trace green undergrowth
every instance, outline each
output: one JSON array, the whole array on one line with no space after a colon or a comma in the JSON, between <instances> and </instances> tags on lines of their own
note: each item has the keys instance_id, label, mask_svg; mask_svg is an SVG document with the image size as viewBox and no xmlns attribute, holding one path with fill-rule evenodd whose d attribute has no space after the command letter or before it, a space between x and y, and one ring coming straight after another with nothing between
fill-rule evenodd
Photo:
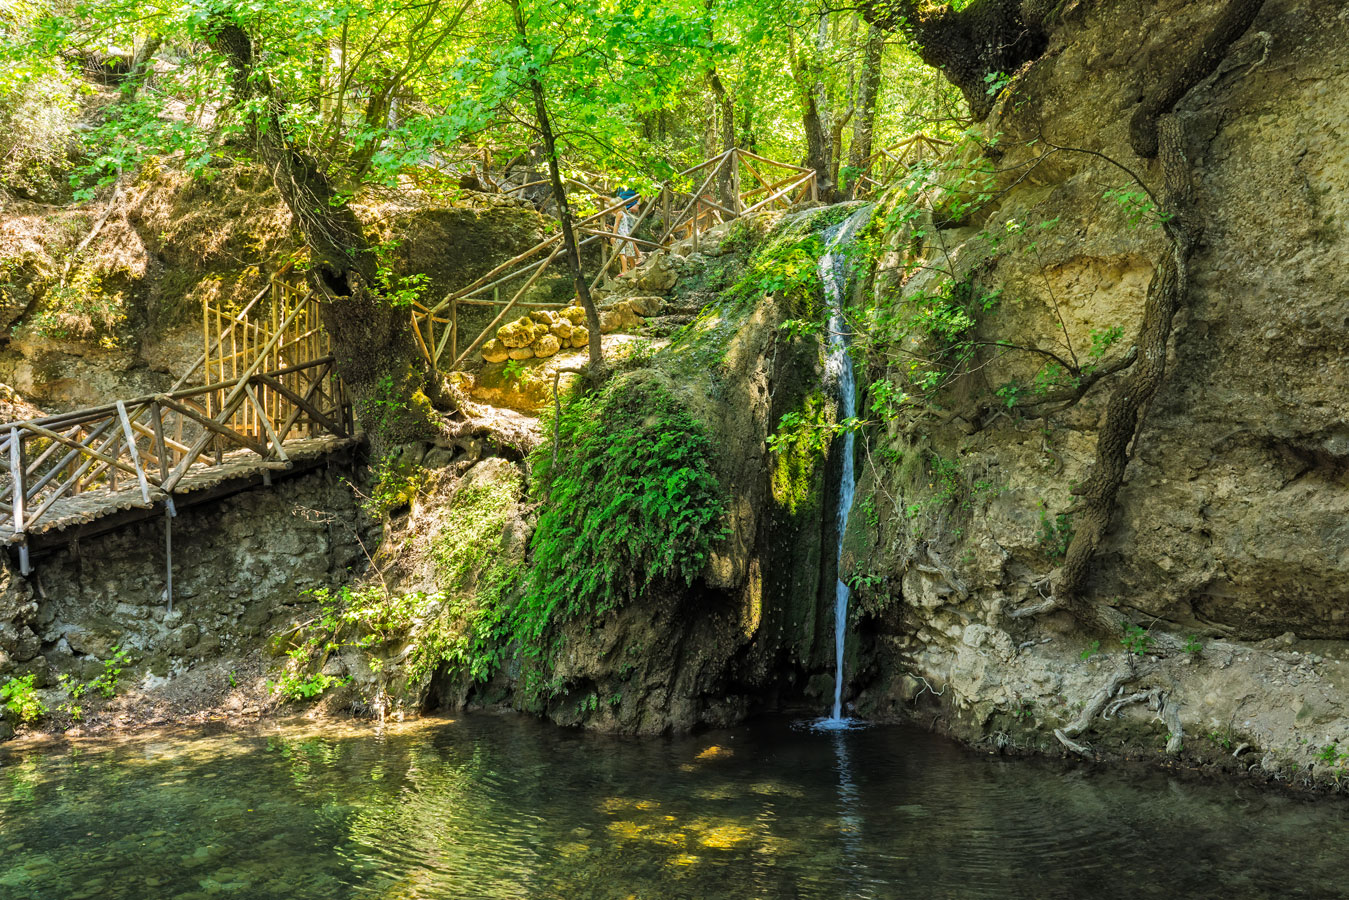
<instances>
[{"instance_id":1,"label":"green undergrowth","mask_svg":"<svg viewBox=\"0 0 1349 900\"><path fill-rule=\"evenodd\" d=\"M308 595L319 604L319 613L311 622L274 637L274 650L284 653L289 661L271 686L273 691L288 700L311 700L347 680L322 673L331 654L356 649L374 673L387 673L386 682L414 693L438 673L482 679L490 677L502 655L496 640L496 624L508 609L507 594L518 580L519 560L502 551L503 536L523 491L523 478L515 466L503 464L476 478L467 476L443 502L439 528L422 549L429 553L435 576L436 590L398 592L379 580L311 591Z\"/></svg>"},{"instance_id":2,"label":"green undergrowth","mask_svg":"<svg viewBox=\"0 0 1349 900\"><path fill-rule=\"evenodd\" d=\"M706 428L673 393L661 377L646 371L617 376L598 395L574 395L564 408L558 426L558 451L555 463L551 441L534 455L535 495L544 504L531 543L532 565L520 600L505 622L512 638L527 652L539 652L550 626L576 618L595 618L656 586L691 583L701 571L715 543L728 532L723 520L727 502L710 464L714 450Z\"/></svg>"}]
</instances>

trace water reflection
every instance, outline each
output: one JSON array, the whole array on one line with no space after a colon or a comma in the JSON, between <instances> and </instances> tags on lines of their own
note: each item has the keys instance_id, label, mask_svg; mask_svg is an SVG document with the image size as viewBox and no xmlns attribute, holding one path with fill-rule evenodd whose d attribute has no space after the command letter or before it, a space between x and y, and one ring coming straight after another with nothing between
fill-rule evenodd
<instances>
[{"instance_id":1,"label":"water reflection","mask_svg":"<svg viewBox=\"0 0 1349 900\"><path fill-rule=\"evenodd\" d=\"M1349 835L1349 817L1342 802L1308 803L1234 786L977 756L921 732L893 727L821 734L772 723L685 739L626 740L563 732L519 717L474 717L393 728L381 739L364 730L305 726L216 735L159 734L61 747L0 749L0 898L200 899L205 898L559 898L684 898L1333 897L1342 895L1342 850Z\"/></svg>"}]
</instances>

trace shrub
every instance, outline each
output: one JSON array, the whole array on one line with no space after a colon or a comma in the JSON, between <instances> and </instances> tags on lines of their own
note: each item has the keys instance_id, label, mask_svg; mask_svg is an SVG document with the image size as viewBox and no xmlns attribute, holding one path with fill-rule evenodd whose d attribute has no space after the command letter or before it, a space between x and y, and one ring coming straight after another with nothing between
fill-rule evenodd
<instances>
[{"instance_id":1,"label":"shrub","mask_svg":"<svg viewBox=\"0 0 1349 900\"><path fill-rule=\"evenodd\" d=\"M557 424L561 443L555 466L551 443L540 448L535 457L540 499L545 501L531 544L534 563L521 598L509 615L511 632L524 642L538 641L550 624L579 616L595 616L618 606L656 584L691 583L704 566L713 544L728 532L721 520L727 504L709 461L715 451L705 428L658 378L636 373L614 379L600 395L572 397Z\"/></svg>"},{"instance_id":2,"label":"shrub","mask_svg":"<svg viewBox=\"0 0 1349 900\"><path fill-rule=\"evenodd\" d=\"M3 702L5 710L20 722L27 723L35 721L48 713L47 707L36 694L34 687L35 676L31 674L9 679L4 685L0 685L0 702Z\"/></svg>"}]
</instances>

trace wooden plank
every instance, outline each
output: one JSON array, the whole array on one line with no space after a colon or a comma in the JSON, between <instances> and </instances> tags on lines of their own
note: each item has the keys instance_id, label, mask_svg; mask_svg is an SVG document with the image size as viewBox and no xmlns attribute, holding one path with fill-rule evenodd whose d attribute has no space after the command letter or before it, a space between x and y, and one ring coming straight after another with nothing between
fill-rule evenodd
<instances>
[{"instance_id":1,"label":"wooden plank","mask_svg":"<svg viewBox=\"0 0 1349 900\"><path fill-rule=\"evenodd\" d=\"M303 396L306 405L312 405L313 396L320 389L329 370L330 366L321 370L311 383ZM306 411L303 406L297 405L285 422L280 430L282 442L300 416ZM346 437L351 432L343 426L335 430L338 435ZM338 406L339 412L341 407L339 402Z\"/></svg>"},{"instance_id":2,"label":"wooden plank","mask_svg":"<svg viewBox=\"0 0 1349 900\"><path fill-rule=\"evenodd\" d=\"M29 499L35 497L39 491L60 474L61 470L81 455L86 442L92 443L106 430L114 424L114 419L108 418L96 429L79 442L79 448L70 450L55 467L28 488Z\"/></svg>"},{"instance_id":3,"label":"wooden plank","mask_svg":"<svg viewBox=\"0 0 1349 900\"><path fill-rule=\"evenodd\" d=\"M150 409L152 420L153 441L160 471L160 482L167 478L170 468L167 458L167 446L168 440L164 434L162 418L163 413L162 406L156 401L151 401Z\"/></svg>"},{"instance_id":4,"label":"wooden plank","mask_svg":"<svg viewBox=\"0 0 1349 900\"><path fill-rule=\"evenodd\" d=\"M233 441L265 457L267 453L264 445L217 420L201 414L187 405L178 402L168 395L161 395L158 402L196 421L210 432ZM222 421L229 421L233 414L242 403L243 395L217 414Z\"/></svg>"},{"instance_id":5,"label":"wooden plank","mask_svg":"<svg viewBox=\"0 0 1349 900\"><path fill-rule=\"evenodd\" d=\"M90 456L97 460L133 475L138 475L137 470L114 456L110 456L95 450L90 446L66 437L59 433L42 427L32 423L27 423L25 428L35 433L80 449L83 455ZM119 406L122 401L118 401Z\"/></svg>"},{"instance_id":6,"label":"wooden plank","mask_svg":"<svg viewBox=\"0 0 1349 900\"><path fill-rule=\"evenodd\" d=\"M150 495L149 482L140 461L137 445L137 439L130 422L124 403L120 399L117 403L119 416L127 443L128 451L137 475L143 498L146 503L151 503Z\"/></svg>"}]
</instances>

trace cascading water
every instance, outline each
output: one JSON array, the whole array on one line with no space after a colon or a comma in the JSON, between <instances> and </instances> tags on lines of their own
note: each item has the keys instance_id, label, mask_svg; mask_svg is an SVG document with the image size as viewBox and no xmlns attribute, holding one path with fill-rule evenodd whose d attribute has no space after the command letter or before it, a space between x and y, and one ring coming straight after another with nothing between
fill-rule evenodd
<instances>
[{"instance_id":1,"label":"cascading water","mask_svg":"<svg viewBox=\"0 0 1349 900\"><path fill-rule=\"evenodd\" d=\"M844 315L844 309L849 267L845 249L871 215L872 207L868 205L860 208L844 221L827 229L824 235L826 250L819 263L819 272L831 311L828 330L826 376L837 385L839 403L838 420L845 421L856 417L856 382L851 358L848 352L848 328ZM818 722L817 727L829 729L847 728L851 721L842 716L842 702L845 638L850 589L841 577L836 579L835 598L835 634L836 656L835 685L832 715ZM842 545L855 488L854 456L855 436L849 429L843 434L842 463L838 499L837 527L839 544L836 557L841 562Z\"/></svg>"}]
</instances>

